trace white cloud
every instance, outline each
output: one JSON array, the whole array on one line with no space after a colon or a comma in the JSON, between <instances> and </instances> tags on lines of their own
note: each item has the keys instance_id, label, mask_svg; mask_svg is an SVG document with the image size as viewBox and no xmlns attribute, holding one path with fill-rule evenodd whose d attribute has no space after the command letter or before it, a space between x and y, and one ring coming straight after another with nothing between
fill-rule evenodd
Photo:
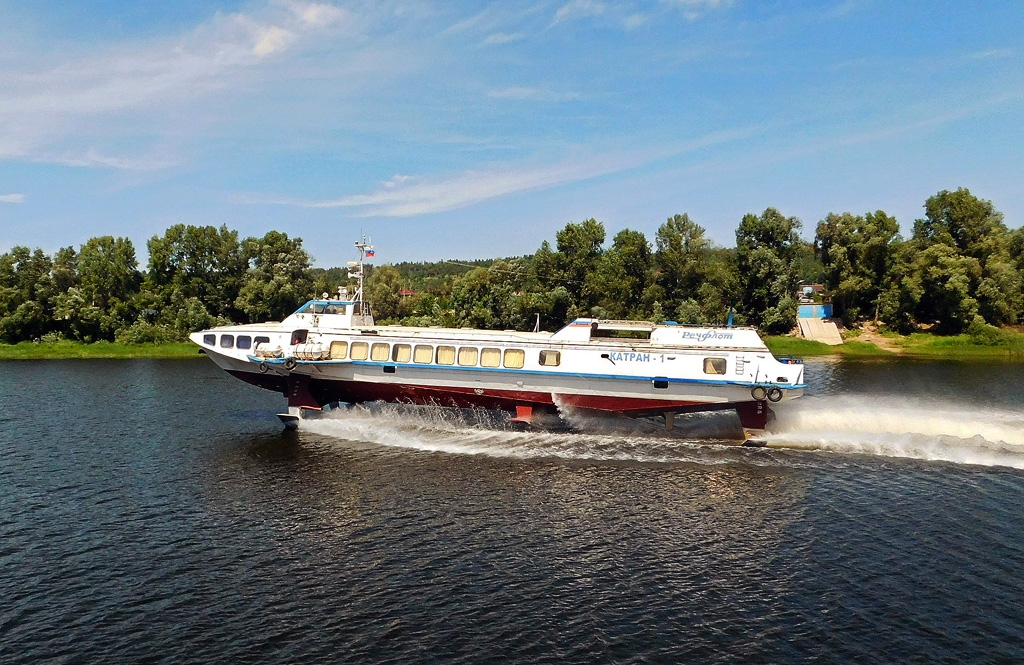
<instances>
[{"instance_id":1,"label":"white cloud","mask_svg":"<svg viewBox=\"0 0 1024 665\"><path fill-rule=\"evenodd\" d=\"M521 40L526 36L521 33L514 33L510 34L501 32L490 34L482 43L483 46L497 45L509 43Z\"/></svg>"},{"instance_id":2,"label":"white cloud","mask_svg":"<svg viewBox=\"0 0 1024 665\"><path fill-rule=\"evenodd\" d=\"M548 101L552 102L576 100L581 96L577 93L572 91L564 91L560 92L530 87L510 87L505 89L490 91L487 95L492 98L531 101Z\"/></svg>"},{"instance_id":3,"label":"white cloud","mask_svg":"<svg viewBox=\"0 0 1024 665\"><path fill-rule=\"evenodd\" d=\"M678 7L686 18L691 21L696 20L716 10L723 9L731 5L733 0L661 0L666 3Z\"/></svg>"},{"instance_id":4,"label":"white cloud","mask_svg":"<svg viewBox=\"0 0 1024 665\"><path fill-rule=\"evenodd\" d=\"M7 203L19 204L25 202L25 195L20 193L14 194L0 195L0 202Z\"/></svg>"},{"instance_id":5,"label":"white cloud","mask_svg":"<svg viewBox=\"0 0 1024 665\"><path fill-rule=\"evenodd\" d=\"M675 157L698 149L747 137L757 130L756 126L713 133L684 143L657 148L647 151L568 160L550 165L533 167L496 167L486 170L468 170L445 179L430 179L407 176L396 176L372 193L351 195L329 200L300 200L251 195L239 197L239 202L251 204L271 204L315 208L349 208L355 210L357 216L404 217L441 212L467 207L488 200L521 192L547 189L574 182L578 182L643 166L668 157Z\"/></svg>"},{"instance_id":6,"label":"white cloud","mask_svg":"<svg viewBox=\"0 0 1024 665\"><path fill-rule=\"evenodd\" d=\"M95 157L101 151L94 145L85 145L76 152L66 145L67 141L98 142L96 135L109 134L112 127L123 128L125 114L158 113L205 95L245 84L240 72L255 70L270 57L286 52L303 39L309 40L346 16L344 11L330 5L302 2L271 3L250 13L219 14L187 33L174 38L159 38L115 47L94 55L69 59L44 68L32 62L19 69L0 67L0 89L4 90L0 113L0 160L12 158L106 168L137 168L139 157ZM141 159L151 165L162 160Z\"/></svg>"},{"instance_id":7,"label":"white cloud","mask_svg":"<svg viewBox=\"0 0 1024 665\"><path fill-rule=\"evenodd\" d=\"M295 33L274 25L268 27L261 32L253 50L256 55L261 56L268 55L282 51L286 49L290 43L294 41L296 37Z\"/></svg>"},{"instance_id":8,"label":"white cloud","mask_svg":"<svg viewBox=\"0 0 1024 665\"><path fill-rule=\"evenodd\" d=\"M1010 57L1013 55L1013 50L1008 48L1003 48L999 49L991 49L969 53L964 56L965 59L971 60L994 59L1002 59Z\"/></svg>"},{"instance_id":9,"label":"white cloud","mask_svg":"<svg viewBox=\"0 0 1024 665\"><path fill-rule=\"evenodd\" d=\"M638 13L636 14L632 14L626 17L623 21L623 27L627 30L633 30L642 26L650 21L651 16L647 14Z\"/></svg>"},{"instance_id":10,"label":"white cloud","mask_svg":"<svg viewBox=\"0 0 1024 665\"><path fill-rule=\"evenodd\" d=\"M345 17L346 13L343 9L331 5L315 3L299 2L292 2L290 8L293 12L306 23L313 26L325 26L340 21Z\"/></svg>"},{"instance_id":11,"label":"white cloud","mask_svg":"<svg viewBox=\"0 0 1024 665\"><path fill-rule=\"evenodd\" d=\"M551 24L554 25L566 20L599 15L604 13L606 9L606 5L598 0L571 0L558 9Z\"/></svg>"}]
</instances>

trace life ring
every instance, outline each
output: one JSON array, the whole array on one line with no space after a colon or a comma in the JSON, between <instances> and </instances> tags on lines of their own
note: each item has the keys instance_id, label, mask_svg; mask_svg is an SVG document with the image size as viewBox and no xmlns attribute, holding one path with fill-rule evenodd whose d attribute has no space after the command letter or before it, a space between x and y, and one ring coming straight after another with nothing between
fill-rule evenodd
<instances>
[{"instance_id":1,"label":"life ring","mask_svg":"<svg viewBox=\"0 0 1024 665\"><path fill-rule=\"evenodd\" d=\"M781 389L773 385L767 392L767 399L772 403L779 402L782 398L783 394Z\"/></svg>"},{"instance_id":2,"label":"life ring","mask_svg":"<svg viewBox=\"0 0 1024 665\"><path fill-rule=\"evenodd\" d=\"M268 372L269 368L269 367L266 362L267 361L261 361L259 364L259 371L264 374Z\"/></svg>"},{"instance_id":3,"label":"life ring","mask_svg":"<svg viewBox=\"0 0 1024 665\"><path fill-rule=\"evenodd\" d=\"M766 389L762 386L754 386L751 390L751 395L754 400L759 401L763 401L766 397L767 393Z\"/></svg>"},{"instance_id":4,"label":"life ring","mask_svg":"<svg viewBox=\"0 0 1024 665\"><path fill-rule=\"evenodd\" d=\"M295 358L289 358L284 361L284 365L285 369L291 371L297 366L297 362Z\"/></svg>"}]
</instances>

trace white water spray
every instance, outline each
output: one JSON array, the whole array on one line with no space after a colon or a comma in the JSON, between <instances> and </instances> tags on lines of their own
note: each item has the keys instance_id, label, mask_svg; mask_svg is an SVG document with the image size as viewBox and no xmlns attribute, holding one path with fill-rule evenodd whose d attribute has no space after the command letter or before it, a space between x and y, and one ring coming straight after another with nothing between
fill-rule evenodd
<instances>
[{"instance_id":1,"label":"white water spray","mask_svg":"<svg viewBox=\"0 0 1024 665\"><path fill-rule=\"evenodd\" d=\"M1024 469L1024 413L983 407L967 403L934 402L923 399L849 395L807 398L775 407L776 418L767 441L771 449L794 449L784 459L771 450L742 448L722 439L739 426L733 412L677 415L676 433L684 436L671 438L654 426L644 426L634 421L598 418L563 408L562 415L573 428L571 432L514 429L505 414L483 411L470 418L457 410L386 405L357 406L330 413L321 418L303 421L301 430L326 437L425 451L517 458L553 458L657 463L684 462L711 464L738 462L772 465L811 462L813 458L792 457L801 451L881 456Z\"/></svg>"},{"instance_id":2,"label":"white water spray","mask_svg":"<svg viewBox=\"0 0 1024 665\"><path fill-rule=\"evenodd\" d=\"M768 446L798 448L951 462L963 464L1024 468L1024 413L979 406L973 403L890 396L843 395L836 396L810 397L776 407L776 420L768 439Z\"/></svg>"}]
</instances>

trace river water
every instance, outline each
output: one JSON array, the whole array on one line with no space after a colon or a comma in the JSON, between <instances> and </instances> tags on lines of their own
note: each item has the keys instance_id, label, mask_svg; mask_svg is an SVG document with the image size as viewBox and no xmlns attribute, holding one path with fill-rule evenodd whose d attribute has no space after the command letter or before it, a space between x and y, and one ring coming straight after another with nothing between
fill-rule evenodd
<instances>
[{"instance_id":1,"label":"river water","mask_svg":"<svg viewBox=\"0 0 1024 665\"><path fill-rule=\"evenodd\" d=\"M780 409L770 448L748 449L635 434L598 423L576 422L582 432L518 433L499 420L395 408L356 409L311 423L298 434L283 434L275 416L281 397L241 383L202 360L37 361L0 364L0 663L188 663L441 662L445 663L1024 662L1024 398L1019 365L918 362L808 362L812 394ZM728 414L680 421L686 436L714 437L738 426Z\"/></svg>"}]
</instances>

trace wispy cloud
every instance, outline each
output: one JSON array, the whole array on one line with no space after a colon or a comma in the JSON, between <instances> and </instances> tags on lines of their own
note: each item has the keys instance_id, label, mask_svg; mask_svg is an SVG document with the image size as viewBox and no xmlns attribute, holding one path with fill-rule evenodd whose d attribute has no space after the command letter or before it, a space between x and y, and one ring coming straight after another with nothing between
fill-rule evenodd
<instances>
[{"instance_id":1,"label":"wispy cloud","mask_svg":"<svg viewBox=\"0 0 1024 665\"><path fill-rule=\"evenodd\" d=\"M746 127L717 132L682 143L648 150L569 160L547 165L527 167L497 167L469 170L444 179L431 179L423 177L397 176L383 183L376 191L326 200L302 200L251 194L236 197L239 203L284 205L311 208L350 208L360 217L404 217L441 212L467 207L492 199L528 191L548 189L645 166L660 160L685 154L699 149L748 137L757 131L757 127Z\"/></svg>"},{"instance_id":2,"label":"wispy cloud","mask_svg":"<svg viewBox=\"0 0 1024 665\"><path fill-rule=\"evenodd\" d=\"M677 7L682 11L684 16L689 20L696 20L714 11L728 7L732 4L732 0L661 0L666 4Z\"/></svg>"},{"instance_id":3,"label":"wispy cloud","mask_svg":"<svg viewBox=\"0 0 1024 665\"><path fill-rule=\"evenodd\" d=\"M623 20L623 27L627 30L634 30L646 24L651 20L650 14L636 13L628 16Z\"/></svg>"},{"instance_id":4,"label":"wispy cloud","mask_svg":"<svg viewBox=\"0 0 1024 665\"><path fill-rule=\"evenodd\" d=\"M7 203L19 204L25 202L25 195L18 193L16 194L12 194L0 195L0 202Z\"/></svg>"},{"instance_id":5,"label":"wispy cloud","mask_svg":"<svg viewBox=\"0 0 1024 665\"><path fill-rule=\"evenodd\" d=\"M494 91L487 93L490 98L516 100L549 102L570 101L579 99L580 94L572 91L555 91L531 87L511 87Z\"/></svg>"},{"instance_id":6,"label":"wispy cloud","mask_svg":"<svg viewBox=\"0 0 1024 665\"><path fill-rule=\"evenodd\" d=\"M73 133L86 121L178 103L232 86L238 71L252 68L292 48L296 43L346 19L345 11L327 4L294 1L271 4L253 14L217 14L214 18L182 36L113 48L105 53L63 62L47 69L0 69L0 88L4 88L4 100L0 108L0 133L9 138L0 145L0 160L14 158L113 168L133 168L134 157L95 158L96 147L85 147L80 155L69 155L69 149L55 150L54 143Z\"/></svg>"},{"instance_id":7,"label":"wispy cloud","mask_svg":"<svg viewBox=\"0 0 1024 665\"><path fill-rule=\"evenodd\" d=\"M512 33L496 32L485 38L481 44L484 46L498 45L510 43L524 39L525 35L522 33Z\"/></svg>"},{"instance_id":8,"label":"wispy cloud","mask_svg":"<svg viewBox=\"0 0 1024 665\"><path fill-rule=\"evenodd\" d=\"M598 0L571 0L559 8L556 12L551 24L552 26L567 20L600 15L606 11L606 5Z\"/></svg>"},{"instance_id":9,"label":"wispy cloud","mask_svg":"<svg viewBox=\"0 0 1024 665\"><path fill-rule=\"evenodd\" d=\"M1009 48L1000 48L998 49L990 49L973 52L965 55L963 59L970 60L999 59L1009 58L1013 56L1013 50Z\"/></svg>"}]
</instances>

